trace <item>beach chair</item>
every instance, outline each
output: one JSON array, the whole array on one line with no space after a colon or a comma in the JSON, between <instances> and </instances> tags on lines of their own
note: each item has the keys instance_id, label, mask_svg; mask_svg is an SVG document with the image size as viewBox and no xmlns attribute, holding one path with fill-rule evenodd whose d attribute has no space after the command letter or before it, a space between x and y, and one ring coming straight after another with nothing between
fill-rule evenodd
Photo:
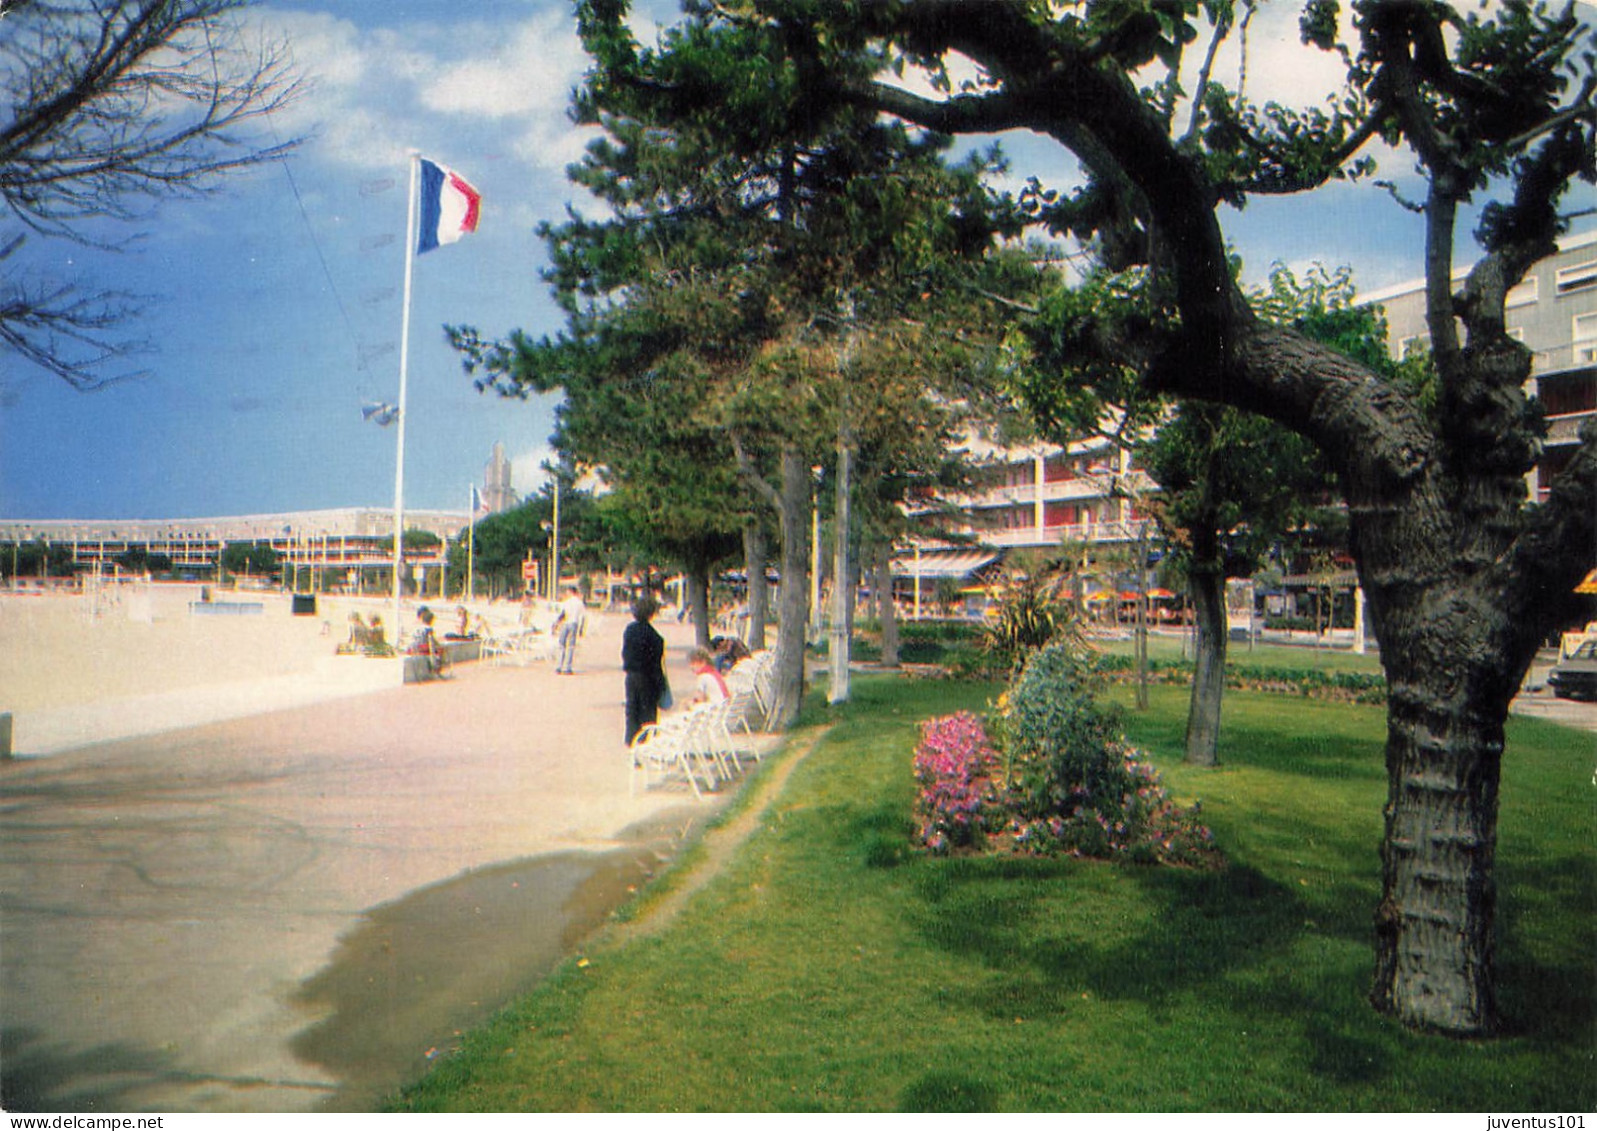
<instances>
[{"instance_id":1,"label":"beach chair","mask_svg":"<svg viewBox=\"0 0 1597 1131\"><path fill-rule=\"evenodd\" d=\"M751 692L734 692L730 698L706 706L706 726L708 738L734 766L740 766L742 759L751 758L758 763L762 758L747 721L748 712L754 705L754 696Z\"/></svg>"},{"instance_id":2,"label":"beach chair","mask_svg":"<svg viewBox=\"0 0 1597 1131\"><path fill-rule=\"evenodd\" d=\"M549 659L554 655L555 642L553 638L535 629L515 628L489 637L483 641L482 654L496 666L508 663L522 666L530 662Z\"/></svg>"},{"instance_id":3,"label":"beach chair","mask_svg":"<svg viewBox=\"0 0 1597 1131\"><path fill-rule=\"evenodd\" d=\"M775 653L768 650L762 650L739 662L727 675L728 686L735 696L740 694L751 695L759 710L763 729L769 730L769 721L774 702L773 686L775 667Z\"/></svg>"},{"instance_id":4,"label":"beach chair","mask_svg":"<svg viewBox=\"0 0 1597 1131\"><path fill-rule=\"evenodd\" d=\"M696 798L702 799L704 792L716 789L721 768L712 754L707 752L705 737L706 717L702 711L690 711L643 726L629 747L634 795L640 775L646 790L655 775L662 781L678 771L685 777Z\"/></svg>"}]
</instances>

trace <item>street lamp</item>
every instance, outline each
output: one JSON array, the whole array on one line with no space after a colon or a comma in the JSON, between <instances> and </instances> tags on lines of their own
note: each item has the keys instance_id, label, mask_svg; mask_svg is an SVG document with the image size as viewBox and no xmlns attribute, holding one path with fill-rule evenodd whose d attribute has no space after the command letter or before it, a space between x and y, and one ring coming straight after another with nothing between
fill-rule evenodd
<instances>
[{"instance_id":1,"label":"street lamp","mask_svg":"<svg viewBox=\"0 0 1597 1131\"><path fill-rule=\"evenodd\" d=\"M812 469L812 481L815 485L812 495L812 546L810 580L810 637L812 641L819 640L822 624L822 614L820 596L821 564L821 536L819 494L822 469L815 465Z\"/></svg>"}]
</instances>

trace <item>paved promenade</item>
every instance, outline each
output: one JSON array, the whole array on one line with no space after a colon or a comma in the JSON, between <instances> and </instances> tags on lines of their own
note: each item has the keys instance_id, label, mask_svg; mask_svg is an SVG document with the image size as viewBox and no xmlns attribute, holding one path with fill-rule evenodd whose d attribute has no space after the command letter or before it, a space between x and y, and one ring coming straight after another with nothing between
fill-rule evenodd
<instances>
[{"instance_id":1,"label":"paved promenade","mask_svg":"<svg viewBox=\"0 0 1597 1131\"><path fill-rule=\"evenodd\" d=\"M621 616L592 618L574 676L557 676L546 662L521 668L463 665L449 682L398 687L56 752L0 764L0 1083L7 1110L276 1112L359 1107L447 1051L458 1030L487 1015L541 973L669 853L678 833L701 825L709 809L674 789L633 796L622 746ZM673 685L686 688L689 628L665 623Z\"/></svg>"}]
</instances>

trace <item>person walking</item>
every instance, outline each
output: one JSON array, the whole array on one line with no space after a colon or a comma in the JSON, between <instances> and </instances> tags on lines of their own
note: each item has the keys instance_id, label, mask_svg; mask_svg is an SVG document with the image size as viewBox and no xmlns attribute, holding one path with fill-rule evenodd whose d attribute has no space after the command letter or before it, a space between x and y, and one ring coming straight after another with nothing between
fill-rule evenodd
<instances>
[{"instance_id":1,"label":"person walking","mask_svg":"<svg viewBox=\"0 0 1597 1131\"><path fill-rule=\"evenodd\" d=\"M557 634L559 652L556 673L574 674L574 661L578 640L585 627L586 609L578 585L572 584L567 586L565 599L559 604L557 615L551 627Z\"/></svg>"},{"instance_id":2,"label":"person walking","mask_svg":"<svg viewBox=\"0 0 1597 1131\"><path fill-rule=\"evenodd\" d=\"M658 608L657 601L647 593L633 602L634 621L624 630L622 646L622 664L625 675L625 741L629 748L638 733L644 726L657 722L661 698L667 687L663 666L664 640L650 623Z\"/></svg>"}]
</instances>

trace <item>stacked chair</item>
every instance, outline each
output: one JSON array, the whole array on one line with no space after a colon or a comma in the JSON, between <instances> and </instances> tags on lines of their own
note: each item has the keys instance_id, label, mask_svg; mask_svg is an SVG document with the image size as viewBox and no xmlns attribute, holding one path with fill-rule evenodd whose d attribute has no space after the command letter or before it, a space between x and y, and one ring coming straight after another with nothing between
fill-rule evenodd
<instances>
[{"instance_id":1,"label":"stacked chair","mask_svg":"<svg viewBox=\"0 0 1597 1131\"><path fill-rule=\"evenodd\" d=\"M653 782L684 777L697 799L733 780L747 761L759 762L761 755L749 720L751 715L767 721L773 699L771 688L774 665L770 652L760 652L739 663L726 677L731 697L719 702L699 705L668 715L640 730L630 747L633 789L635 793L641 777L645 789Z\"/></svg>"},{"instance_id":2,"label":"stacked chair","mask_svg":"<svg viewBox=\"0 0 1597 1131\"><path fill-rule=\"evenodd\" d=\"M535 661L552 659L557 648L554 637L537 629L518 627L496 628L483 640L481 655L490 661L493 666L508 664L519 666Z\"/></svg>"}]
</instances>

